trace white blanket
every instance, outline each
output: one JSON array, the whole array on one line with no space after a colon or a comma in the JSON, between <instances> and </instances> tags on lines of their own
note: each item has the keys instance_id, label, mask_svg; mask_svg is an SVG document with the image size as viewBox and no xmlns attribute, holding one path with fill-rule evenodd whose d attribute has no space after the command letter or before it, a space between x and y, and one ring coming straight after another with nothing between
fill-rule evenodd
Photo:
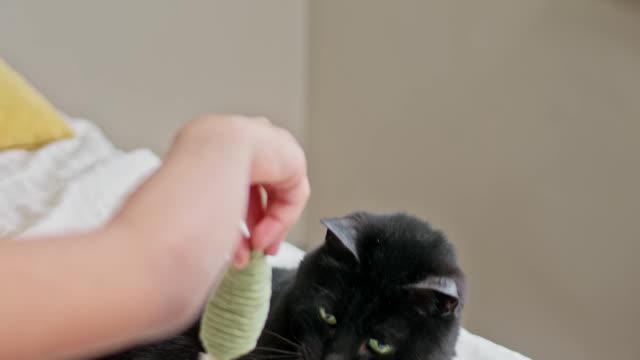
<instances>
[{"instance_id":1,"label":"white blanket","mask_svg":"<svg viewBox=\"0 0 640 360\"><path fill-rule=\"evenodd\" d=\"M81 119L68 119L78 135L74 138L54 143L34 152L16 150L0 152L0 237L6 236L19 237L30 235L92 228L105 222L118 207L129 193L159 165L160 161L151 151L144 149L126 152L116 148L93 123ZM527 360L524 356L463 330L457 347L459 360ZM270 259L273 265L295 267L304 254L301 250L290 244L284 244L277 256Z\"/></svg>"}]
</instances>

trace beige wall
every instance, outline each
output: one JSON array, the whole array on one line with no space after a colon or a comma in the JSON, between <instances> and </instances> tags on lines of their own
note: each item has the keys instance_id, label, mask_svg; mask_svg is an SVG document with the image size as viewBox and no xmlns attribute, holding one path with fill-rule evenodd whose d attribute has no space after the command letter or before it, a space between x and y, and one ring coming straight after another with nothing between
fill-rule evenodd
<instances>
[{"instance_id":1,"label":"beige wall","mask_svg":"<svg viewBox=\"0 0 640 360\"><path fill-rule=\"evenodd\" d=\"M639 359L640 349L636 337L639 320L640 270L637 258L640 251L640 164L640 7L637 2L597 0L485 0L449 1L324 0L311 3L310 123L308 130L313 195L308 229L316 241L322 232L315 219L360 208L384 211L402 209L422 215L447 232L458 247L470 281L470 301L464 322L471 330L540 359Z\"/></svg>"},{"instance_id":2,"label":"beige wall","mask_svg":"<svg viewBox=\"0 0 640 360\"><path fill-rule=\"evenodd\" d=\"M31 0L0 0L0 54L28 76L61 109L74 116L83 116L100 123L118 145L128 147L149 146L160 153L164 152L174 131L180 123L192 116L206 111L237 111L266 114L291 129L300 137L303 132L307 18L305 0L275 0L267 2L256 0L163 1L147 0L86 1L78 0L45 1Z\"/></svg>"}]
</instances>

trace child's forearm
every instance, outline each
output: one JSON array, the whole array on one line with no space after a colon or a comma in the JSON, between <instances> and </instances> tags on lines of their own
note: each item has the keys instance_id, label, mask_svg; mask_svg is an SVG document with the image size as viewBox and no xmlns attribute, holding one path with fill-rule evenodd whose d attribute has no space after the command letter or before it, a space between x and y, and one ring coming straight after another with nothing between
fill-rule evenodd
<instances>
[{"instance_id":1,"label":"child's forearm","mask_svg":"<svg viewBox=\"0 0 640 360\"><path fill-rule=\"evenodd\" d=\"M147 280L154 278L150 272L160 269L159 262L151 258L145 258L135 250L124 253L132 248L118 246L123 241L136 240L118 229L112 227L94 232L66 236L3 242L0 246L0 261L2 268L0 283L12 285L3 291L0 304L0 358L5 359L67 359L119 345L129 341L141 341L140 335L155 336L148 330L155 328L160 332L168 329L159 326L170 317L162 313L172 311L170 302L162 296L159 284ZM145 303L149 306L141 309L139 303Z\"/></svg>"}]
</instances>

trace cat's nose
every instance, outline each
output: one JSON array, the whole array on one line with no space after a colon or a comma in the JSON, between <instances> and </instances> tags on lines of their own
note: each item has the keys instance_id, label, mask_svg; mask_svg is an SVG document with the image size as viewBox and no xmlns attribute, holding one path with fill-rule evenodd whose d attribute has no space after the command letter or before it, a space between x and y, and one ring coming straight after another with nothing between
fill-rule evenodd
<instances>
[{"instance_id":1,"label":"cat's nose","mask_svg":"<svg viewBox=\"0 0 640 360\"><path fill-rule=\"evenodd\" d=\"M347 358L344 356L339 354L333 353L331 354L327 354L329 355L325 356L324 360L344 360Z\"/></svg>"}]
</instances>

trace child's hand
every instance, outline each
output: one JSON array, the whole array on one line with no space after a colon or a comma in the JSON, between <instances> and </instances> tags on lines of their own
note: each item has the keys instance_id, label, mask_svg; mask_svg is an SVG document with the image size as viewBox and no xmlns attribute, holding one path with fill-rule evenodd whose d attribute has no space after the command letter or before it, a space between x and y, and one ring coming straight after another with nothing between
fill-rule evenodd
<instances>
[{"instance_id":1,"label":"child's hand","mask_svg":"<svg viewBox=\"0 0 640 360\"><path fill-rule=\"evenodd\" d=\"M256 225L264 218L266 205L263 200L263 196L261 193L261 187L257 185L253 185L250 189L248 206L246 220L245 222L250 233L255 229ZM244 267L249 261L251 251L254 247L252 237L247 238L243 236L242 240L237 247L234 258L234 265L240 268ZM272 255L277 252L281 241L277 241L265 248L265 253Z\"/></svg>"},{"instance_id":2,"label":"child's hand","mask_svg":"<svg viewBox=\"0 0 640 360\"><path fill-rule=\"evenodd\" d=\"M303 210L310 193L306 169L306 162L303 150L293 136L285 130L276 126L264 118L206 116L193 122L190 126L201 131L210 131L214 128L222 132L227 132L229 137L241 136L249 143L251 161L250 180L251 188L247 212L247 224L251 233L251 239L243 239L236 251L234 262L236 266L244 266L247 262L252 249L263 250L269 254L275 254L293 224L297 221ZM268 201L264 210L261 205L259 186L266 190Z\"/></svg>"}]
</instances>

